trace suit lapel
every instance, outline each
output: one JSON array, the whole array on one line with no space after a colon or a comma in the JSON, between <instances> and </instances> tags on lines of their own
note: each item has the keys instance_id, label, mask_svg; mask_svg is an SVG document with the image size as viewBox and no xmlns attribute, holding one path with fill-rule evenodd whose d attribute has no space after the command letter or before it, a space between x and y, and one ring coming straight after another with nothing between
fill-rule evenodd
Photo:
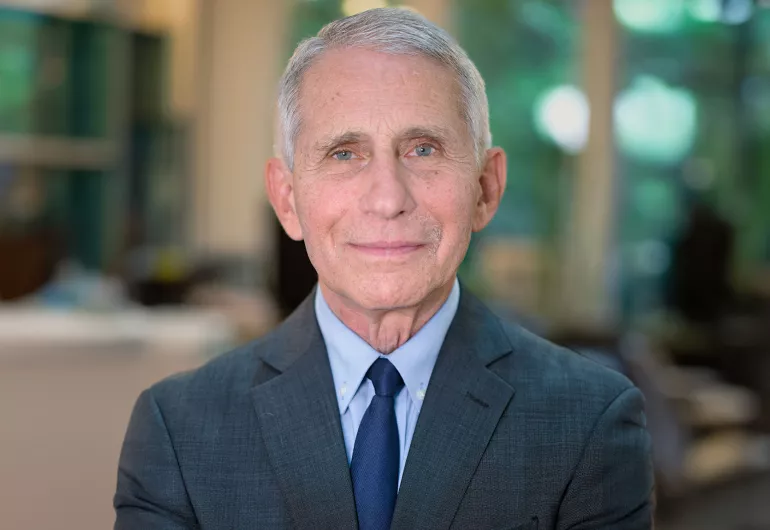
<instances>
[{"instance_id":1,"label":"suit lapel","mask_svg":"<svg viewBox=\"0 0 770 530\"><path fill-rule=\"evenodd\" d=\"M432 528L441 529L449 527L471 479L503 412L514 394L514 389L487 368L488 364L510 352L511 346L498 321L479 301L463 290L457 314L449 330L432 375L410 448L395 510L392 529Z\"/></svg>"},{"instance_id":2,"label":"suit lapel","mask_svg":"<svg viewBox=\"0 0 770 530\"><path fill-rule=\"evenodd\" d=\"M316 322L311 296L283 326L266 350L263 360L281 373L272 379L254 388L252 392L261 432L273 468L288 505L295 528L358 528L351 480L331 371L324 343Z\"/></svg>"}]
</instances>

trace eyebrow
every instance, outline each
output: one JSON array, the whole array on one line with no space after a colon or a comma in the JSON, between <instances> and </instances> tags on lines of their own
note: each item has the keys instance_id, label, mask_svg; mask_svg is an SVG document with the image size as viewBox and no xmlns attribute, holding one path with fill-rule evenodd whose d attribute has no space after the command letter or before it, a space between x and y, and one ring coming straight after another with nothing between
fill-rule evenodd
<instances>
[{"instance_id":1,"label":"eyebrow","mask_svg":"<svg viewBox=\"0 0 770 530\"><path fill-rule=\"evenodd\" d=\"M427 138L442 144L446 144L448 142L451 135L449 131L442 127L411 127L403 132L401 136L407 140L412 140L420 138Z\"/></svg>"},{"instance_id":2,"label":"eyebrow","mask_svg":"<svg viewBox=\"0 0 770 530\"><path fill-rule=\"evenodd\" d=\"M319 141L316 145L316 151L326 153L337 147L348 144L353 144L361 142L366 137L363 133L355 131L348 131L325 140Z\"/></svg>"},{"instance_id":3,"label":"eyebrow","mask_svg":"<svg viewBox=\"0 0 770 530\"><path fill-rule=\"evenodd\" d=\"M402 140L412 140L422 138L430 139L441 144L446 144L451 136L450 131L442 127L426 127L419 126L406 129L399 135ZM315 151L323 153L327 153L338 147L346 145L360 143L369 137L365 133L358 131L348 131L320 141L316 144Z\"/></svg>"}]
</instances>

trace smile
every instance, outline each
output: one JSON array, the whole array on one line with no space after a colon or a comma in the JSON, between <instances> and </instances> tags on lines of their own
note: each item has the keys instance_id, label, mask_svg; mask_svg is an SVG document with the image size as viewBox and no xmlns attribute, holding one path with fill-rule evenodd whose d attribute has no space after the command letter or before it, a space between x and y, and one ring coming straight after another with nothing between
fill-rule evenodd
<instances>
[{"instance_id":1,"label":"smile","mask_svg":"<svg viewBox=\"0 0 770 530\"><path fill-rule=\"evenodd\" d=\"M355 244L351 243L350 246L355 250L364 254L375 257L392 257L407 256L424 248L426 245L422 243L400 242L373 242L375 243Z\"/></svg>"}]
</instances>

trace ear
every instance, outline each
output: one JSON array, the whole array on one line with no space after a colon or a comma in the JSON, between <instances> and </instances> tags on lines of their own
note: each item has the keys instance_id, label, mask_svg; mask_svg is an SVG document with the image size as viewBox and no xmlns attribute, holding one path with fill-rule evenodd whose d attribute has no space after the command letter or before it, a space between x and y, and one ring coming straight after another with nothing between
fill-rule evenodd
<instances>
[{"instance_id":1,"label":"ear","mask_svg":"<svg viewBox=\"0 0 770 530\"><path fill-rule=\"evenodd\" d=\"M478 232L488 225L498 209L506 186L507 170L506 156L502 148L496 147L487 150L485 164L479 177L479 182L480 191L475 210L472 228L474 232Z\"/></svg>"},{"instance_id":2,"label":"ear","mask_svg":"<svg viewBox=\"0 0 770 530\"><path fill-rule=\"evenodd\" d=\"M296 210L293 181L293 175L282 159L272 158L267 161L265 172L265 184L269 200L280 222L288 236L295 241L299 241L303 239L301 227Z\"/></svg>"}]
</instances>

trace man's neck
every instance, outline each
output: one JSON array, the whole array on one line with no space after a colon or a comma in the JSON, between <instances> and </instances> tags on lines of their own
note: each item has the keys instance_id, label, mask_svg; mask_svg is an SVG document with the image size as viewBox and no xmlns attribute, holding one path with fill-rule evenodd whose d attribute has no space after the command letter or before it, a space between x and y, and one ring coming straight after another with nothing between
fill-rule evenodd
<instances>
[{"instance_id":1,"label":"man's neck","mask_svg":"<svg viewBox=\"0 0 770 530\"><path fill-rule=\"evenodd\" d=\"M320 282L319 287L326 302L333 313L350 329L380 353L387 355L401 346L419 331L439 310L446 301L452 291L454 280L435 291L426 299L416 306L373 311L362 308L347 298L339 295Z\"/></svg>"}]
</instances>

